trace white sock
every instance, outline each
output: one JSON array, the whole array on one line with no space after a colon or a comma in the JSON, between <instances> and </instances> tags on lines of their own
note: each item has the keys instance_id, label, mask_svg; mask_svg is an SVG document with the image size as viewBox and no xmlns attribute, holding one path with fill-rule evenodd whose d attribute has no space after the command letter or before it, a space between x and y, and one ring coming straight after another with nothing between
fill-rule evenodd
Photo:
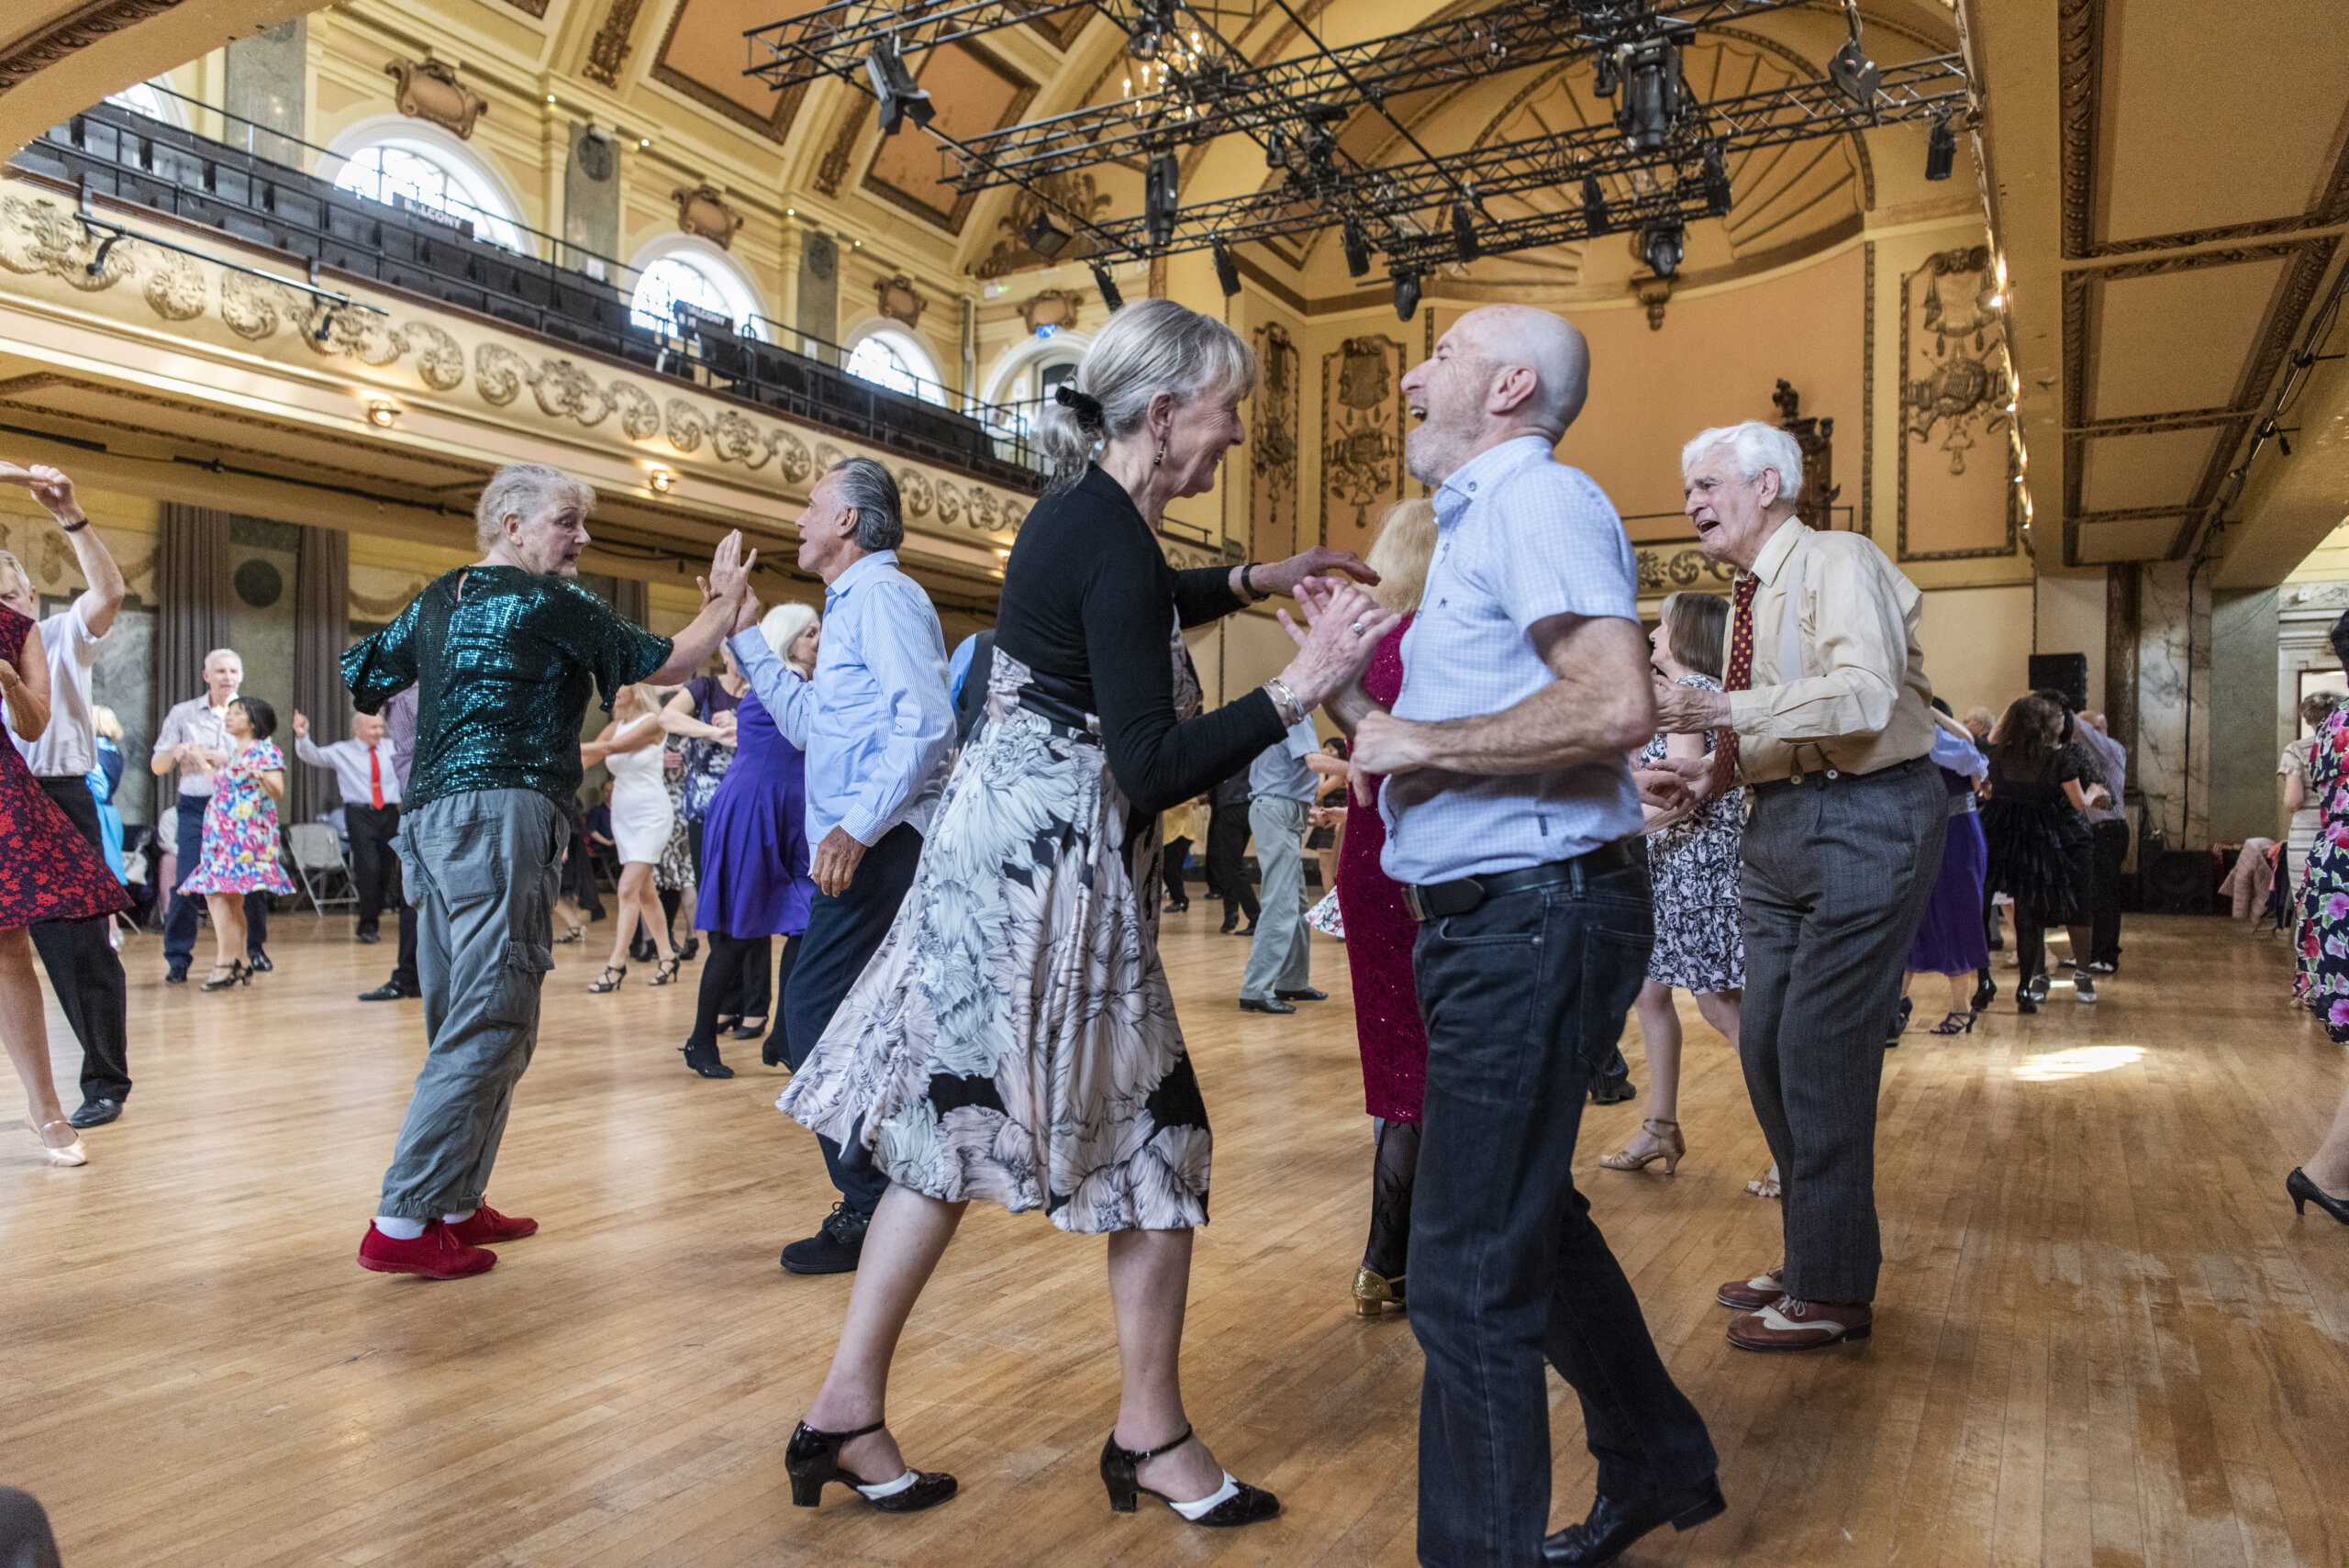
<instances>
[{"instance_id":1,"label":"white sock","mask_svg":"<svg viewBox=\"0 0 2349 1568\"><path fill-rule=\"evenodd\" d=\"M853 1488L867 1498L875 1500L896 1495L912 1486L917 1481L917 1473L908 1466L898 1477L892 1481L870 1485L859 1485Z\"/></svg>"},{"instance_id":2,"label":"white sock","mask_svg":"<svg viewBox=\"0 0 2349 1568\"><path fill-rule=\"evenodd\" d=\"M478 1210L470 1209L458 1213L445 1213L440 1217L443 1222L450 1225L460 1224L471 1218Z\"/></svg>"},{"instance_id":3,"label":"white sock","mask_svg":"<svg viewBox=\"0 0 2349 1568\"><path fill-rule=\"evenodd\" d=\"M427 1221L412 1218L379 1216L373 1221L376 1229L392 1240L411 1240L419 1239L426 1229Z\"/></svg>"}]
</instances>

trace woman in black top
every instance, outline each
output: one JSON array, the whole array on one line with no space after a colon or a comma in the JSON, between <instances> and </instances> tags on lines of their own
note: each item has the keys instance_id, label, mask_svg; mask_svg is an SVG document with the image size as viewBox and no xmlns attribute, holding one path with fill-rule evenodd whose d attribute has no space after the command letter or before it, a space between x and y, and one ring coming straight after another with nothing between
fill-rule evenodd
<instances>
[{"instance_id":1,"label":"woman in black top","mask_svg":"<svg viewBox=\"0 0 2349 1568\"><path fill-rule=\"evenodd\" d=\"M1119 1416L1100 1463L1114 1508L1130 1511L1145 1490L1204 1526L1241 1525L1273 1516L1278 1503L1222 1472L1186 1423L1177 1371L1194 1226L1206 1222L1211 1135L1156 949L1160 812L1236 771L1361 671L1395 619L1344 578L1318 580L1335 595L1280 676L1206 715L1182 633L1331 569L1375 581L1354 556L1322 548L1273 565L1174 571L1154 532L1169 500L1209 491L1224 453L1242 438L1238 404L1254 383L1254 358L1230 328L1163 299L1127 306L1097 336L1041 431L1057 477L1024 524L1006 568L983 724L957 763L897 919L779 1104L892 1178L868 1232L838 1355L787 1456L796 1501L812 1506L827 1481L842 1480L890 1512L927 1507L953 1495L952 1478L907 1470L883 1419L889 1359L907 1317L971 1197L1045 1212L1062 1230L1105 1235L1123 1381Z\"/></svg>"},{"instance_id":2,"label":"woman in black top","mask_svg":"<svg viewBox=\"0 0 2349 1568\"><path fill-rule=\"evenodd\" d=\"M2084 815L2087 799L2078 751L2062 744L2064 709L2033 694L2015 700L1989 737L1988 797L1979 810L1987 847L1987 886L2012 896L2018 941L2019 976L2017 1010L2033 1014L2046 992L2037 983L2047 927L2069 924L2076 954L2088 952L2088 931L2077 922L2087 913L2078 901L2091 843Z\"/></svg>"}]
</instances>

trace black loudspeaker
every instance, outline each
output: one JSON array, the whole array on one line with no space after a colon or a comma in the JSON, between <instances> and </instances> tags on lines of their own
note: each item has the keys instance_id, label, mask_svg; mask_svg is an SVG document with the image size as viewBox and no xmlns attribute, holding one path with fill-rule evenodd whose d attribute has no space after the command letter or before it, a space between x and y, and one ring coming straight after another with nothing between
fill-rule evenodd
<instances>
[{"instance_id":1,"label":"black loudspeaker","mask_svg":"<svg viewBox=\"0 0 2349 1568\"><path fill-rule=\"evenodd\" d=\"M2214 912L2221 868L2218 859L2207 851L2165 851L2152 858L2150 864L2140 867L2143 906L2150 912L2180 915L2208 915Z\"/></svg>"},{"instance_id":2,"label":"black loudspeaker","mask_svg":"<svg viewBox=\"0 0 2349 1568\"><path fill-rule=\"evenodd\" d=\"M2029 657L2029 682L2033 690L2052 688L2065 693L2075 712L2087 710L2087 658L2083 651L2048 654L2033 654Z\"/></svg>"}]
</instances>

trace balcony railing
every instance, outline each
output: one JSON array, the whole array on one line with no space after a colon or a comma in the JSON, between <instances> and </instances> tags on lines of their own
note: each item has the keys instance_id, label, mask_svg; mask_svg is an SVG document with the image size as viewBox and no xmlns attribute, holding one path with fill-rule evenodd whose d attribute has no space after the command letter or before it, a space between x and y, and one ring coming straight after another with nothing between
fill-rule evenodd
<instances>
[{"instance_id":1,"label":"balcony railing","mask_svg":"<svg viewBox=\"0 0 2349 1568\"><path fill-rule=\"evenodd\" d=\"M277 251L302 268L315 266L483 316L559 343L621 360L879 447L952 466L1024 491L1040 487L1041 463L1030 440L1035 407L970 404L938 387L940 401L898 391L844 371L847 350L757 317L748 334L707 313L684 309L674 331L651 329L633 317L634 269L517 225L546 250L535 256L470 236L440 213L378 201L336 186L332 181L111 104L100 104L55 128L18 153L13 166ZM307 148L329 169L340 156L262 128L270 145Z\"/></svg>"}]
</instances>

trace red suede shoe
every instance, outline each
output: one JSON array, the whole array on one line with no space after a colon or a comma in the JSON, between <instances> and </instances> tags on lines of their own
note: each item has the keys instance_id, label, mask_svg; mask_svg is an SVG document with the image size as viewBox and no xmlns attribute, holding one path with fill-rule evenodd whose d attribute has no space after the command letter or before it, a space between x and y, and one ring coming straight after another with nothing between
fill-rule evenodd
<instances>
[{"instance_id":1,"label":"red suede shoe","mask_svg":"<svg viewBox=\"0 0 2349 1568\"><path fill-rule=\"evenodd\" d=\"M505 1216L484 1203L469 1218L447 1227L461 1243L476 1247L516 1240L535 1234L540 1225L534 1218Z\"/></svg>"},{"instance_id":2,"label":"red suede shoe","mask_svg":"<svg viewBox=\"0 0 2349 1568\"><path fill-rule=\"evenodd\" d=\"M422 1235L412 1241L386 1236L371 1222L357 1258L362 1267L374 1272L414 1274L442 1280L461 1278L484 1273L495 1265L497 1255L481 1247L466 1243L449 1227L437 1219L428 1223Z\"/></svg>"}]
</instances>

